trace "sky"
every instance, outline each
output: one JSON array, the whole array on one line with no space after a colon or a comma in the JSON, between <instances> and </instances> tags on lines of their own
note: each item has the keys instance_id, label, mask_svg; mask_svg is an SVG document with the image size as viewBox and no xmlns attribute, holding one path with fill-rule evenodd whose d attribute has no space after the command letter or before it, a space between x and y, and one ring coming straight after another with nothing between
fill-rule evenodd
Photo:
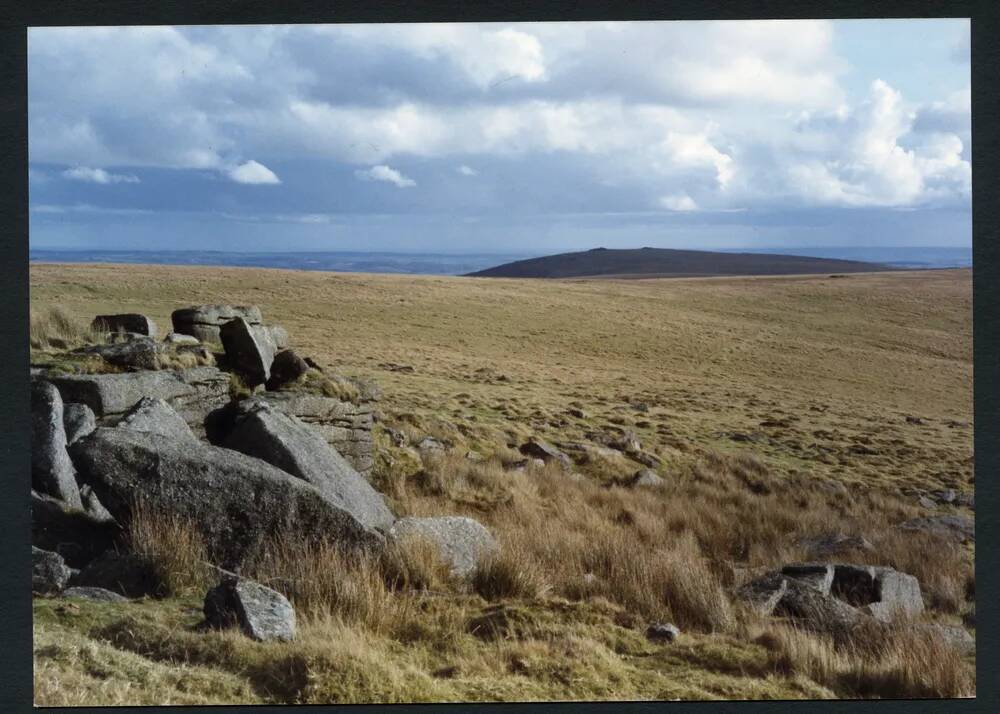
<instances>
[{"instance_id":1,"label":"sky","mask_svg":"<svg viewBox=\"0 0 1000 714\"><path fill-rule=\"evenodd\" d=\"M971 140L969 22L961 19L677 22L31 28L28 39L30 247L34 248L259 251L293 250L540 254L605 246L710 249L829 246L971 246Z\"/></svg>"}]
</instances>

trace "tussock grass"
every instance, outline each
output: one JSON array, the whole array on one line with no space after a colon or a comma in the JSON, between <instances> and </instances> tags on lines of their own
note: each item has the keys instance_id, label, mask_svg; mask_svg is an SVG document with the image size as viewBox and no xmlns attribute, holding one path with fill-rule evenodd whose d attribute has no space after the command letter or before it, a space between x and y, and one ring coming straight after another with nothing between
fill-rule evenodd
<instances>
[{"instance_id":1,"label":"tussock grass","mask_svg":"<svg viewBox=\"0 0 1000 714\"><path fill-rule=\"evenodd\" d=\"M778 624L772 626L756 640L772 652L771 661L776 671L789 676L800 674L851 697L876 698L949 698L975 696L975 672L967 661L950 645L924 632L899 626L880 627L846 645L838 645L828 636L807 631L788 624Z\"/></svg>"},{"instance_id":2,"label":"tussock grass","mask_svg":"<svg viewBox=\"0 0 1000 714\"><path fill-rule=\"evenodd\" d=\"M29 322L29 343L32 348L41 350L66 349L99 342L100 335L91 328L89 323L60 307L56 306L37 313L33 311Z\"/></svg>"},{"instance_id":3,"label":"tussock grass","mask_svg":"<svg viewBox=\"0 0 1000 714\"><path fill-rule=\"evenodd\" d=\"M207 565L208 553L201 533L193 524L177 516L156 511L140 500L133 505L125 531L125 540L130 551L150 563L164 588L164 595L203 594L206 588L215 584L214 572Z\"/></svg>"},{"instance_id":4,"label":"tussock grass","mask_svg":"<svg viewBox=\"0 0 1000 714\"><path fill-rule=\"evenodd\" d=\"M327 374L314 368L310 368L297 379L281 386L278 391L300 391L324 394L326 396L357 404L361 396L358 387L348 379L336 374Z\"/></svg>"}]
</instances>

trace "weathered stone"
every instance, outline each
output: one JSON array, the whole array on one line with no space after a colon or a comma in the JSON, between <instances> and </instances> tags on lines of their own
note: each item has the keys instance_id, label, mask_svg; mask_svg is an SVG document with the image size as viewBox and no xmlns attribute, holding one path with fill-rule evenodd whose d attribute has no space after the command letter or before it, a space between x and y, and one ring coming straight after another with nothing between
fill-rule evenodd
<instances>
[{"instance_id":1,"label":"weathered stone","mask_svg":"<svg viewBox=\"0 0 1000 714\"><path fill-rule=\"evenodd\" d=\"M829 594L834 578L834 568L831 564L821 563L809 563L805 564L794 564L783 567L781 571L783 575L808 585L825 594Z\"/></svg>"},{"instance_id":2,"label":"weathered stone","mask_svg":"<svg viewBox=\"0 0 1000 714\"><path fill-rule=\"evenodd\" d=\"M957 492L953 489L944 489L942 490L937 490L931 493L931 495L938 503L947 504L951 504L955 502L957 497Z\"/></svg>"},{"instance_id":3,"label":"weathered stone","mask_svg":"<svg viewBox=\"0 0 1000 714\"><path fill-rule=\"evenodd\" d=\"M965 655L976 654L976 643L974 637L964 627L945 625L938 623L917 623L912 626L934 638L951 646L961 654Z\"/></svg>"},{"instance_id":4,"label":"weathered stone","mask_svg":"<svg viewBox=\"0 0 1000 714\"><path fill-rule=\"evenodd\" d=\"M928 533L950 541L958 542L975 541L975 524L972 518L962 515L946 515L940 516L920 517L908 520L899 525L899 529Z\"/></svg>"},{"instance_id":5,"label":"weathered stone","mask_svg":"<svg viewBox=\"0 0 1000 714\"><path fill-rule=\"evenodd\" d=\"M541 459L547 463L552 462L558 462L566 468L572 468L572 462L566 454L551 444L539 438L532 438L520 447L520 452L526 456Z\"/></svg>"},{"instance_id":6,"label":"weathered stone","mask_svg":"<svg viewBox=\"0 0 1000 714\"><path fill-rule=\"evenodd\" d=\"M376 547L385 541L381 535L365 526L316 487L261 460L227 449L195 443L179 443L162 436L123 429L100 428L71 447L73 457L83 479L92 485L103 504L119 523L128 522L133 505L138 499L151 510L193 522L203 536L213 562L238 563L265 538L282 534L309 539L333 539L347 546Z\"/></svg>"},{"instance_id":7,"label":"weathered stone","mask_svg":"<svg viewBox=\"0 0 1000 714\"><path fill-rule=\"evenodd\" d=\"M275 391L258 394L253 398L265 401L286 414L294 416L314 429L361 474L366 477L370 474L374 464L374 453L372 433L373 421L373 406L366 401L352 402L317 394L292 391ZM220 415L197 411L192 407L189 415L179 409L192 428L197 420L205 425L206 432L211 430L211 423ZM230 427L225 423L221 436L213 437L209 434L209 440L218 443ZM229 400L227 395L223 402L217 404L213 409L222 409Z\"/></svg>"},{"instance_id":8,"label":"weathered stone","mask_svg":"<svg viewBox=\"0 0 1000 714\"><path fill-rule=\"evenodd\" d=\"M196 442L196 437L184 420L164 399L144 397L122 417L117 427L139 432L161 435L180 442Z\"/></svg>"},{"instance_id":9,"label":"weathered stone","mask_svg":"<svg viewBox=\"0 0 1000 714\"><path fill-rule=\"evenodd\" d=\"M79 586L77 587L71 587L62 592L62 597L66 598L87 600L96 602L117 603L123 603L129 601L126 597L118 593L99 587Z\"/></svg>"},{"instance_id":10,"label":"weathered stone","mask_svg":"<svg viewBox=\"0 0 1000 714\"><path fill-rule=\"evenodd\" d=\"M933 499L925 495L921 495L918 499L918 504L922 507L926 509L932 510L937 508L937 502Z\"/></svg>"},{"instance_id":11,"label":"weathered stone","mask_svg":"<svg viewBox=\"0 0 1000 714\"><path fill-rule=\"evenodd\" d=\"M166 343L179 346L196 346L201 344L198 338L192 335L175 332L169 332L164 339Z\"/></svg>"},{"instance_id":12,"label":"weathered stone","mask_svg":"<svg viewBox=\"0 0 1000 714\"><path fill-rule=\"evenodd\" d=\"M96 521L103 523L113 522L115 520L99 500L90 485L85 484L79 488L84 512Z\"/></svg>"},{"instance_id":13,"label":"weathered stone","mask_svg":"<svg viewBox=\"0 0 1000 714\"><path fill-rule=\"evenodd\" d=\"M109 550L90 562L77 574L72 577L71 584L75 587L92 587L101 588L133 598L148 596L162 596L166 591L165 584L159 572L151 562L137 555Z\"/></svg>"},{"instance_id":14,"label":"weathered stone","mask_svg":"<svg viewBox=\"0 0 1000 714\"><path fill-rule=\"evenodd\" d=\"M740 587L736 592L737 597L755 611L762 616L770 616L788 589L787 579L778 573L770 573L753 580Z\"/></svg>"},{"instance_id":15,"label":"weathered stone","mask_svg":"<svg viewBox=\"0 0 1000 714\"><path fill-rule=\"evenodd\" d=\"M273 391L288 383L293 382L307 372L309 368L305 361L292 350L283 350L276 354L270 368L270 375L265 385L267 390Z\"/></svg>"},{"instance_id":16,"label":"weathered stone","mask_svg":"<svg viewBox=\"0 0 1000 714\"><path fill-rule=\"evenodd\" d=\"M427 454L440 453L445 450L445 446L438 440L430 436L426 436L415 445L422 455Z\"/></svg>"},{"instance_id":17,"label":"weathered stone","mask_svg":"<svg viewBox=\"0 0 1000 714\"><path fill-rule=\"evenodd\" d=\"M50 380L58 389L65 401L87 404L98 417L125 413L144 397L164 399L180 412L177 405L185 405L207 399L228 399L229 376L216 368L207 366L180 370L147 371L121 374L74 375L61 377L54 377Z\"/></svg>"},{"instance_id":18,"label":"weathered stone","mask_svg":"<svg viewBox=\"0 0 1000 714\"><path fill-rule=\"evenodd\" d=\"M72 567L80 567L111 546L120 535L120 527L112 521L103 521L84 511L49 496L32 491L31 496L32 522L32 543L40 548L59 553Z\"/></svg>"},{"instance_id":19,"label":"weathered stone","mask_svg":"<svg viewBox=\"0 0 1000 714\"><path fill-rule=\"evenodd\" d=\"M113 315L99 315L92 322L91 328L98 332L122 332L135 333L152 337L157 335L157 325L148 317L141 314L115 314Z\"/></svg>"},{"instance_id":20,"label":"weathered stone","mask_svg":"<svg viewBox=\"0 0 1000 714\"><path fill-rule=\"evenodd\" d=\"M57 593L64 589L70 577L70 570L63 559L59 554L32 546L32 591L41 594L50 594Z\"/></svg>"},{"instance_id":21,"label":"weathered stone","mask_svg":"<svg viewBox=\"0 0 1000 714\"><path fill-rule=\"evenodd\" d=\"M145 370L155 370L160 366L159 357L167 351L166 345L149 337L140 337L135 339L110 344L94 345L81 348L76 352L99 355L106 363L120 367Z\"/></svg>"},{"instance_id":22,"label":"weathered stone","mask_svg":"<svg viewBox=\"0 0 1000 714\"><path fill-rule=\"evenodd\" d=\"M271 338L277 349L284 350L289 347L289 334L283 327L276 325L272 325L267 328L270 332Z\"/></svg>"},{"instance_id":23,"label":"weathered stone","mask_svg":"<svg viewBox=\"0 0 1000 714\"><path fill-rule=\"evenodd\" d=\"M193 336L203 342L221 344L220 329L223 324L236 318L240 318L250 325L262 325L262 318L260 310L257 306L204 305L176 310L171 315L174 332Z\"/></svg>"},{"instance_id":24,"label":"weathered stone","mask_svg":"<svg viewBox=\"0 0 1000 714\"><path fill-rule=\"evenodd\" d=\"M801 538L797 543L798 546L805 548L809 558L819 560L859 551L870 552L874 550L874 546L862 536L852 536L836 533Z\"/></svg>"},{"instance_id":25,"label":"weathered stone","mask_svg":"<svg viewBox=\"0 0 1000 714\"><path fill-rule=\"evenodd\" d=\"M891 622L900 618L911 618L923 612L924 607L919 582L914 576L885 567L875 567L875 581L878 599L863 608L876 619L883 622Z\"/></svg>"},{"instance_id":26,"label":"weathered stone","mask_svg":"<svg viewBox=\"0 0 1000 714\"><path fill-rule=\"evenodd\" d=\"M95 415L91 409L84 404L74 403L64 403L63 408L63 423L67 444L71 444L79 438L92 432L96 427Z\"/></svg>"},{"instance_id":27,"label":"weathered stone","mask_svg":"<svg viewBox=\"0 0 1000 714\"><path fill-rule=\"evenodd\" d=\"M432 542L438 547L442 557L450 566L451 574L456 577L466 577L474 571L482 558L495 554L499 549L499 545L487 529L477 521L466 517L446 516L423 518L409 517L397 520L389 532L390 537L398 541L412 537L420 537Z\"/></svg>"},{"instance_id":28,"label":"weathered stone","mask_svg":"<svg viewBox=\"0 0 1000 714\"><path fill-rule=\"evenodd\" d=\"M646 637L652 641L661 642L666 642L671 643L675 641L680 634L680 629L671 623L657 623L649 626L646 631Z\"/></svg>"},{"instance_id":29,"label":"weathered stone","mask_svg":"<svg viewBox=\"0 0 1000 714\"><path fill-rule=\"evenodd\" d=\"M666 481L650 468L645 468L639 470L634 474L628 484L633 487L639 487L660 488L664 486Z\"/></svg>"},{"instance_id":30,"label":"weathered stone","mask_svg":"<svg viewBox=\"0 0 1000 714\"><path fill-rule=\"evenodd\" d=\"M242 377L247 386L254 387L267 381L270 375L270 368L275 356L276 349L269 332L261 326L252 326L240 317L223 324L220 328L220 338L224 347L229 366Z\"/></svg>"},{"instance_id":31,"label":"weathered stone","mask_svg":"<svg viewBox=\"0 0 1000 714\"><path fill-rule=\"evenodd\" d=\"M222 628L237 626L249 637L258 641L289 641L295 638L296 626L295 612L289 601L278 592L250 580L233 576L224 576L219 585L207 592L203 608L206 621L211 627Z\"/></svg>"},{"instance_id":32,"label":"weathered stone","mask_svg":"<svg viewBox=\"0 0 1000 714\"><path fill-rule=\"evenodd\" d=\"M660 466L662 462L657 456L648 452L640 451L627 451L626 454L629 458L649 468L656 468Z\"/></svg>"},{"instance_id":33,"label":"weathered stone","mask_svg":"<svg viewBox=\"0 0 1000 714\"><path fill-rule=\"evenodd\" d=\"M788 577L786 590L774 610L774 614L793 618L803 626L810 629L830 633L836 636L847 635L856 627L866 621L866 615L844 602L830 595L823 593L810 583Z\"/></svg>"},{"instance_id":34,"label":"weathered stone","mask_svg":"<svg viewBox=\"0 0 1000 714\"><path fill-rule=\"evenodd\" d=\"M317 487L330 501L349 513L366 527L383 530L389 529L395 519L379 493L337 452L315 431L295 417L286 414L262 400L250 399L239 403L234 409L233 426L220 445L260 459Z\"/></svg>"},{"instance_id":35,"label":"weathered stone","mask_svg":"<svg viewBox=\"0 0 1000 714\"><path fill-rule=\"evenodd\" d=\"M613 438L608 445L612 448L624 452L638 452L642 451L642 446L640 441L634 432L626 430L621 434Z\"/></svg>"},{"instance_id":36,"label":"weathered stone","mask_svg":"<svg viewBox=\"0 0 1000 714\"><path fill-rule=\"evenodd\" d=\"M31 385L32 429L32 488L57 498L76 508L82 507L75 471L67 450L67 441L64 425L63 401L57 388L51 382L35 381Z\"/></svg>"}]
</instances>

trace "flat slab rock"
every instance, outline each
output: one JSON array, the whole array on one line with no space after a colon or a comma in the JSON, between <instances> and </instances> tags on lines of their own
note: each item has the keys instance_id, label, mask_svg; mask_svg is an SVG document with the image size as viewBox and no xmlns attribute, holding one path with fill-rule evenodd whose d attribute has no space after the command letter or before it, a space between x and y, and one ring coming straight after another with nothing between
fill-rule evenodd
<instances>
[{"instance_id":1,"label":"flat slab rock","mask_svg":"<svg viewBox=\"0 0 1000 714\"><path fill-rule=\"evenodd\" d=\"M424 538L438 547L442 558L450 565L452 577L465 577L472 574L482 559L497 552L500 546L487 529L477 521L469 517L446 516L424 518L410 517L398 519L389 532L390 538L399 542L410 537Z\"/></svg>"},{"instance_id":2,"label":"flat slab rock","mask_svg":"<svg viewBox=\"0 0 1000 714\"><path fill-rule=\"evenodd\" d=\"M145 397L162 399L169 402L191 398L203 398L209 396L224 396L228 393L229 376L215 367L195 367L182 370L161 370L114 374L75 375L52 377L50 381L55 385L66 402L75 402L87 405L98 417L123 414Z\"/></svg>"},{"instance_id":3,"label":"flat slab rock","mask_svg":"<svg viewBox=\"0 0 1000 714\"><path fill-rule=\"evenodd\" d=\"M256 582L238 577L226 576L219 585L209 591L206 595L203 608L206 621L211 627L220 628L239 627L244 634L257 641L292 641L296 632L296 615L291 603L281 594Z\"/></svg>"},{"instance_id":4,"label":"flat slab rock","mask_svg":"<svg viewBox=\"0 0 1000 714\"><path fill-rule=\"evenodd\" d=\"M944 515L938 516L920 517L908 520L899 525L900 529L927 533L956 542L975 542L975 520L965 515Z\"/></svg>"},{"instance_id":5,"label":"flat slab rock","mask_svg":"<svg viewBox=\"0 0 1000 714\"><path fill-rule=\"evenodd\" d=\"M71 587L62 592L62 597L87 600L96 602L121 603L127 602L129 599L118 593L103 588L97 587L78 586L76 587Z\"/></svg>"},{"instance_id":6,"label":"flat slab rock","mask_svg":"<svg viewBox=\"0 0 1000 714\"><path fill-rule=\"evenodd\" d=\"M566 454L548 442L538 438L532 438L518 449L525 456L537 458L541 459L547 463L552 462L557 462L568 468L572 468L572 462Z\"/></svg>"},{"instance_id":7,"label":"flat slab rock","mask_svg":"<svg viewBox=\"0 0 1000 714\"><path fill-rule=\"evenodd\" d=\"M116 427L144 433L156 434L183 442L197 442L196 437L184 419L163 399L148 397L143 397L121 418Z\"/></svg>"}]
</instances>

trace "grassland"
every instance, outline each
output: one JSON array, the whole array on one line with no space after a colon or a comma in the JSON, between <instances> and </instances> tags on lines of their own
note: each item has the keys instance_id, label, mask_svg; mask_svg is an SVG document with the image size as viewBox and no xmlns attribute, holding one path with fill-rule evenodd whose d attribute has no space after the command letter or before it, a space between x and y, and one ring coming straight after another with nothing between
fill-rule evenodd
<instances>
[{"instance_id":1,"label":"grassland","mask_svg":"<svg viewBox=\"0 0 1000 714\"><path fill-rule=\"evenodd\" d=\"M383 387L382 422L417 438L429 433L453 445L449 453L425 463L380 435L381 454L374 477L400 514L472 514L496 531L508 555L471 591L441 583L421 592L386 590L361 567L352 596L302 596L303 634L293 646L259 645L228 635L194 633L196 590L122 606L36 600L36 697L39 703L136 703L160 696L176 702L712 698L960 695L974 690L970 663L899 635L875 651L845 655L829 642L752 619L725 595L749 571L802 555L796 539L832 530L866 536L877 552L856 557L895 566L921 578L933 621L955 622L968 611L975 581L969 552L893 535L892 524L922 513L908 489L973 488L971 275L969 270L811 277L654 280L530 281L141 266L32 265L32 314L57 306L79 318L126 310L147 313L166 331L174 308L212 302L258 304L268 322L286 326L296 350L344 374L372 377ZM659 456L668 486L656 495L614 486L639 466L617 454L591 450L576 481L552 468L518 473L502 468L517 443L534 434L565 445L617 430L633 431L645 450ZM644 641L645 623L669 617L686 632L678 644L667 649ZM356 602L360 591L395 613L376 621ZM485 639L470 624L485 619L504 635ZM464 458L473 449L483 461Z\"/></svg>"}]
</instances>

